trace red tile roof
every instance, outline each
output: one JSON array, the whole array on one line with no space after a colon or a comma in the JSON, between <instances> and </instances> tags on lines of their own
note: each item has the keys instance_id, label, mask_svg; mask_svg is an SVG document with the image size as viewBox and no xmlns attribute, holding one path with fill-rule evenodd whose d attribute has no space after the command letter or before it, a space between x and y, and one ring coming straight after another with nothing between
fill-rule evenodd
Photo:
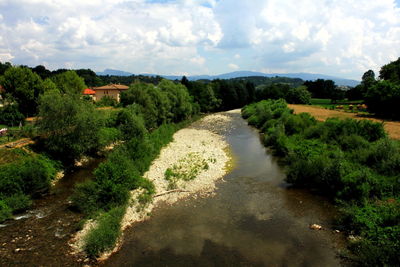
<instances>
[{"instance_id":1,"label":"red tile roof","mask_svg":"<svg viewBox=\"0 0 400 267\"><path fill-rule=\"evenodd\" d=\"M110 84L108 85L107 85L99 87L94 87L93 90L127 90L129 87L125 85L117 84Z\"/></svg>"},{"instance_id":2,"label":"red tile roof","mask_svg":"<svg viewBox=\"0 0 400 267\"><path fill-rule=\"evenodd\" d=\"M85 88L87 89L84 89L83 94L86 95L94 95L95 93L95 91L89 88Z\"/></svg>"}]
</instances>

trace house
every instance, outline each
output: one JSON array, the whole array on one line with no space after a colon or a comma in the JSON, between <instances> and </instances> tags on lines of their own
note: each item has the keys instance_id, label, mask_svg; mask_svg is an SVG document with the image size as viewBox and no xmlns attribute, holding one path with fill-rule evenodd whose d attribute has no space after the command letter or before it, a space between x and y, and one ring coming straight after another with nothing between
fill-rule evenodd
<instances>
[{"instance_id":1,"label":"house","mask_svg":"<svg viewBox=\"0 0 400 267\"><path fill-rule=\"evenodd\" d=\"M92 89L95 93L93 98L96 102L97 101L106 96L113 98L119 102L120 100L120 93L129 89L129 87L125 85L117 84L109 84L104 86L98 87L93 87Z\"/></svg>"},{"instance_id":2,"label":"house","mask_svg":"<svg viewBox=\"0 0 400 267\"><path fill-rule=\"evenodd\" d=\"M84 89L83 94L84 96L88 96L92 98L91 99L95 100L95 91L89 88L85 88L87 89Z\"/></svg>"}]
</instances>

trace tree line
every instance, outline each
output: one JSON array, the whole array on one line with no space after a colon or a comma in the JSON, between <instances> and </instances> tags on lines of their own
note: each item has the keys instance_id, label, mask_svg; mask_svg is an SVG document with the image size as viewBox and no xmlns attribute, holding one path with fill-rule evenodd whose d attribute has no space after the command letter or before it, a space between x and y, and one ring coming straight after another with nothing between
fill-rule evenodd
<instances>
[{"instance_id":1,"label":"tree line","mask_svg":"<svg viewBox=\"0 0 400 267\"><path fill-rule=\"evenodd\" d=\"M361 84L349 91L349 98L353 99L357 98L364 99L369 111L381 117L396 119L400 119L400 108L398 104L400 100L400 57L397 60L389 63L381 67L378 79L377 79L373 70L369 70L363 74Z\"/></svg>"}]
</instances>

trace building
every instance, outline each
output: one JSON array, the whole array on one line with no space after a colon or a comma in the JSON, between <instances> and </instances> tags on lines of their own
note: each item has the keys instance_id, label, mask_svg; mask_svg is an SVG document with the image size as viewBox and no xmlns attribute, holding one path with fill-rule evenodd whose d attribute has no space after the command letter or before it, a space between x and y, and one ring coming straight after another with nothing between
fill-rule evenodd
<instances>
[{"instance_id":1,"label":"building","mask_svg":"<svg viewBox=\"0 0 400 267\"><path fill-rule=\"evenodd\" d=\"M120 99L120 94L123 90L124 91L128 90L129 87L125 85L117 84L110 84L108 85L107 85L99 87L95 87L91 88L95 93L93 97L94 100L97 101L106 96L110 97L118 101L119 103Z\"/></svg>"},{"instance_id":2,"label":"building","mask_svg":"<svg viewBox=\"0 0 400 267\"><path fill-rule=\"evenodd\" d=\"M95 91L89 88L85 88L87 89L84 89L83 94L84 96L88 96L92 98L94 101L95 99Z\"/></svg>"}]
</instances>

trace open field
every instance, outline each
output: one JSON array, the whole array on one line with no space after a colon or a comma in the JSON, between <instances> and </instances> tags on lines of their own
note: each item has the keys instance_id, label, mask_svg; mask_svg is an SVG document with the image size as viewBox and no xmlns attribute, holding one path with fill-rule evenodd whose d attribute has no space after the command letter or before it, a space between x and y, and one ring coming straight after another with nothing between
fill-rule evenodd
<instances>
[{"instance_id":1,"label":"open field","mask_svg":"<svg viewBox=\"0 0 400 267\"><path fill-rule=\"evenodd\" d=\"M335 104L331 103L331 99L326 99L312 98L311 101L311 105L316 106L320 106L326 108L333 108L336 106L341 105L358 104L362 104L363 102L363 100L357 100L351 101L343 100L339 101L336 103Z\"/></svg>"},{"instance_id":2,"label":"open field","mask_svg":"<svg viewBox=\"0 0 400 267\"><path fill-rule=\"evenodd\" d=\"M304 105L300 105L288 104L289 108L293 109L295 113L300 113L305 112L309 113L313 116L320 121L324 121L328 118L335 117L343 119L347 118L360 119L366 119L378 122L383 122L385 130L386 130L391 138L399 140L400 138L400 121L390 121L368 117L363 117L355 113L341 112L342 111L332 110L326 109L314 106Z\"/></svg>"}]
</instances>

